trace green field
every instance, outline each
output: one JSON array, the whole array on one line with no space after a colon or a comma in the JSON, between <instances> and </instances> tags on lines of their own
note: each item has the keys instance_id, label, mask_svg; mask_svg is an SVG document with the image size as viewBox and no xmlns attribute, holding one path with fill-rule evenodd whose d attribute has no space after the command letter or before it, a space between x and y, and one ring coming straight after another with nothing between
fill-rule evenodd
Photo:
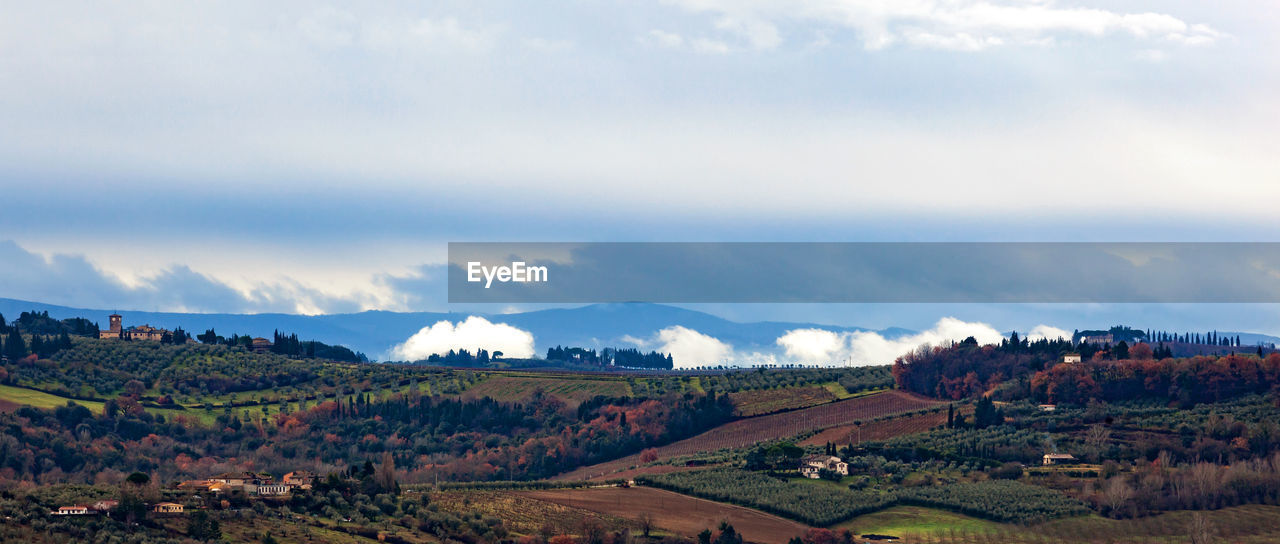
<instances>
[{"instance_id":1,"label":"green field","mask_svg":"<svg viewBox=\"0 0 1280 544\"><path fill-rule=\"evenodd\" d=\"M27 405L44 409L52 409L63 406L70 402L84 406L89 409L95 414L101 414L103 409L103 402L72 399L39 391L5 385L0 385L0 400L8 401L18 405ZM195 418L204 423L212 423L216 417L217 412L207 412L203 410L178 410L147 408L148 413L163 415L168 419L178 415Z\"/></svg>"},{"instance_id":2,"label":"green field","mask_svg":"<svg viewBox=\"0 0 1280 544\"><path fill-rule=\"evenodd\" d=\"M861 516L837 525L858 535L871 534L897 536L906 544L948 544L997 542L1009 544L1078 543L1110 542L1132 544L1161 543L1172 544L1189 542L1191 519L1199 514L1208 520L1210 537L1219 542L1248 543L1271 543L1280 541L1280 506L1246 505L1205 512L1178 511L1137 519L1115 520L1093 515L1053 521L1029 526L991 522L942 510L909 506L900 506Z\"/></svg>"},{"instance_id":3,"label":"green field","mask_svg":"<svg viewBox=\"0 0 1280 544\"><path fill-rule=\"evenodd\" d=\"M959 533L972 534L990 533L1006 529L1007 525L975 518L938 509L910 506L898 506L862 516L836 526L847 529L858 535L870 533L903 537L914 535L921 536L926 535Z\"/></svg>"},{"instance_id":4,"label":"green field","mask_svg":"<svg viewBox=\"0 0 1280 544\"><path fill-rule=\"evenodd\" d=\"M51 409L66 405L68 400L89 408L96 414L101 414L104 403L91 401L75 400L43 392L22 388L4 385L0 385L0 399L5 400L21 405L29 405L44 409Z\"/></svg>"},{"instance_id":5,"label":"green field","mask_svg":"<svg viewBox=\"0 0 1280 544\"><path fill-rule=\"evenodd\" d=\"M548 375L537 375L525 373L495 373L468 389L463 395L471 398L488 397L503 400L514 400L527 397L537 391L559 398L567 403L575 405L596 396L619 397L631 396L632 392L627 382L617 378L598 378L590 376Z\"/></svg>"}]
</instances>

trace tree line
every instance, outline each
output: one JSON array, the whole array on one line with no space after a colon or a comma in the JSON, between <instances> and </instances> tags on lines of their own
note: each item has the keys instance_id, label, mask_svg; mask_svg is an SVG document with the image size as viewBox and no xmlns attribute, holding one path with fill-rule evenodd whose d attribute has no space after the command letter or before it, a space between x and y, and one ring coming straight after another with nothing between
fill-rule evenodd
<instances>
[{"instance_id":1,"label":"tree line","mask_svg":"<svg viewBox=\"0 0 1280 544\"><path fill-rule=\"evenodd\" d=\"M548 349L546 357L548 361L570 362L590 365L613 366L628 368L663 369L674 369L674 360L670 354L663 354L656 351L644 352L636 348L628 348L606 347L599 352L589 348L561 346L556 346Z\"/></svg>"}]
</instances>

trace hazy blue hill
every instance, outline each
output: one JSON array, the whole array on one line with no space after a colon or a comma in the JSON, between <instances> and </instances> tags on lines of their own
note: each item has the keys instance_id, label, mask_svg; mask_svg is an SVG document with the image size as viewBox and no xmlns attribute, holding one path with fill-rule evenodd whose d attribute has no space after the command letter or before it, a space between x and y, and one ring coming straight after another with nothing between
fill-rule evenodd
<instances>
[{"instance_id":1,"label":"hazy blue hill","mask_svg":"<svg viewBox=\"0 0 1280 544\"><path fill-rule=\"evenodd\" d=\"M776 338L791 329L814 327L837 331L855 331L868 329L799 323L773 322L738 323L702 312L658 304L599 304L575 308L553 309L507 314L479 314L371 311L358 313L308 316L288 314L201 314L115 310L122 314L126 325L146 324L168 328L180 327L197 334L211 327L221 334L240 333L270 337L273 330L295 332L302 338L349 346L376 358L421 329L442 320L459 321L470 315L481 315L495 322L503 322L533 333L539 351L554 345L620 345L622 336L649 338L662 328L679 325L712 336L740 348L761 347L773 350ZM11 319L23 311L48 311L54 318L85 317L106 326L106 317L114 310L77 308L0 298L0 313ZM883 330L884 334L895 336L911 331L896 328Z\"/></svg>"},{"instance_id":2,"label":"hazy blue hill","mask_svg":"<svg viewBox=\"0 0 1280 544\"><path fill-rule=\"evenodd\" d=\"M776 339L790 329L817 328L834 331L864 331L869 329L793 322L735 322L704 312L660 304L629 303L591 305L574 308L550 309L508 314L486 314L370 311L358 313L308 316L288 314L206 314L130 311L120 310L126 325L148 324L166 328L182 327L195 335L211 327L225 335L233 333L270 337L274 330L296 333L302 338L343 345L381 359L389 349L425 327L442 320L458 322L470 315L481 315L494 322L502 322L532 332L540 353L553 345L621 346L624 335L648 340L659 330L673 326L682 326L719 339L739 349L774 351ZM0 298L0 312L8 319L16 318L21 311L48 311L54 318L85 317L105 328L110 309L85 309ZM1258 334L1222 331L1223 336L1239 334L1245 346L1259 342L1280 344L1280 338ZM915 332L897 327L875 331L891 338Z\"/></svg>"}]
</instances>

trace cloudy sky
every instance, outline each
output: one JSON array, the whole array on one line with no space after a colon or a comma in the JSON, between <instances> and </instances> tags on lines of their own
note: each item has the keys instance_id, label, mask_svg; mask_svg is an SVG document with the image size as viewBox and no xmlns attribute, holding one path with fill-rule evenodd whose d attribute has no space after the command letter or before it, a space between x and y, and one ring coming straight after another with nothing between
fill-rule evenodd
<instances>
[{"instance_id":1,"label":"cloudy sky","mask_svg":"<svg viewBox=\"0 0 1280 544\"><path fill-rule=\"evenodd\" d=\"M0 27L0 296L70 305L151 310L318 312L444 309L442 269L447 241L1075 241L1280 241L1280 182L1280 12L1245 1L1121 0L745 0L587 1L561 2L247 2L9 3ZM792 318L831 312L791 306L781 312Z\"/></svg>"}]
</instances>

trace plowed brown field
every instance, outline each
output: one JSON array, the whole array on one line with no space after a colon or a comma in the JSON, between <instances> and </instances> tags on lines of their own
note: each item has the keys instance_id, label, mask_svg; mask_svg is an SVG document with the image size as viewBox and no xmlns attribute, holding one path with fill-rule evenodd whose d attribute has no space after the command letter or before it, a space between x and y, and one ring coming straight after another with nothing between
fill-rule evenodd
<instances>
[{"instance_id":1,"label":"plowed brown field","mask_svg":"<svg viewBox=\"0 0 1280 544\"><path fill-rule=\"evenodd\" d=\"M638 520L642 514L650 514L656 527L692 538L705 529L714 529L723 521L727 521L750 542L783 544L808 529L806 525L751 509L696 498L667 491L644 487L620 488L604 488L545 490L520 492L529 497L561 505L634 520Z\"/></svg>"}]
</instances>

